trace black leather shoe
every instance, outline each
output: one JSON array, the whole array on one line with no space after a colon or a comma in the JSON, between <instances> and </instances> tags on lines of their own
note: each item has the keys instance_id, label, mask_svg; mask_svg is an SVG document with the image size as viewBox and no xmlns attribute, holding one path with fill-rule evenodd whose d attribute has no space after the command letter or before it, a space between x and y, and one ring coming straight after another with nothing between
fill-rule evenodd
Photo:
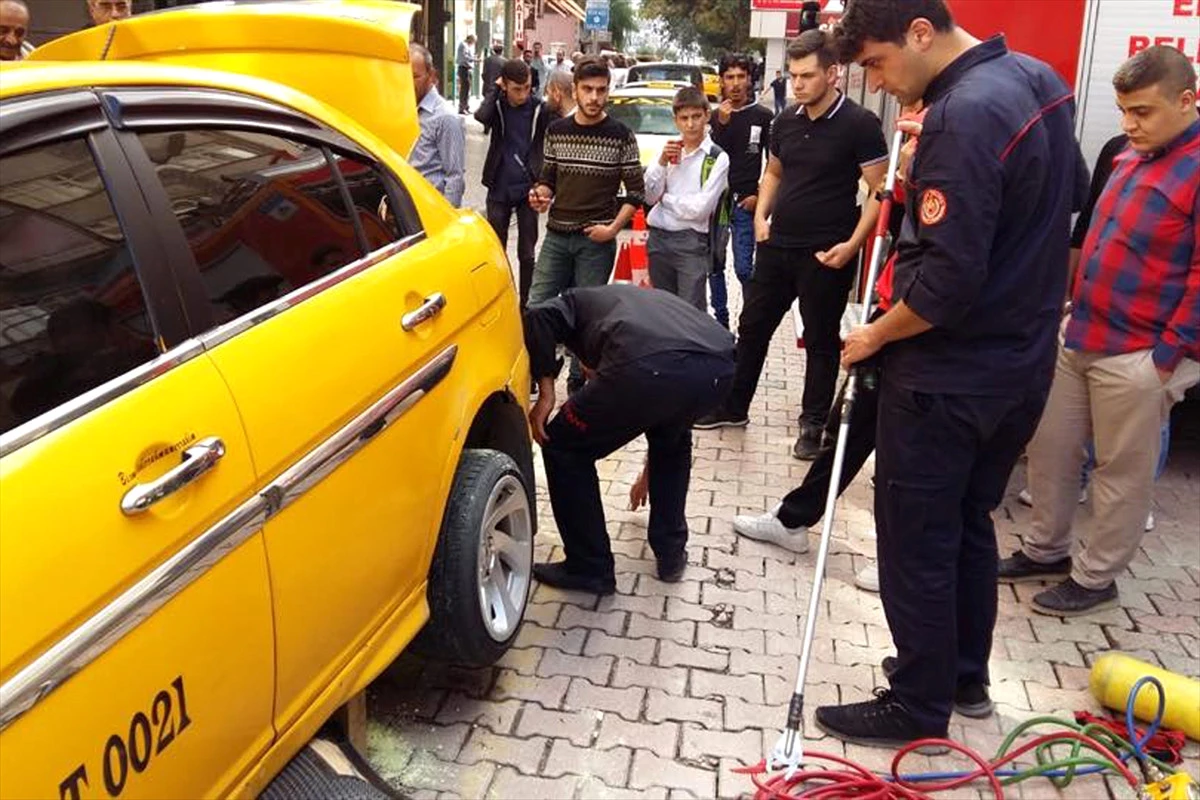
<instances>
[{"instance_id":1,"label":"black leather shoe","mask_svg":"<svg viewBox=\"0 0 1200 800\"><path fill-rule=\"evenodd\" d=\"M615 592L615 579L612 575L606 576L583 574L573 572L568 569L566 562L536 563L533 568L533 575L540 582L553 587L566 590L581 591L603 595L609 595Z\"/></svg>"},{"instance_id":2,"label":"black leather shoe","mask_svg":"<svg viewBox=\"0 0 1200 800\"><path fill-rule=\"evenodd\" d=\"M873 699L865 702L835 706L823 706L816 709L816 724L820 729L841 740L866 746L894 748L902 746L915 740L929 737L940 738L945 737L946 731L923 731L890 689L876 688ZM919 749L928 756L947 752L946 747L932 746Z\"/></svg>"},{"instance_id":3,"label":"black leather shoe","mask_svg":"<svg viewBox=\"0 0 1200 800\"><path fill-rule=\"evenodd\" d=\"M959 686L956 691L954 705L955 712L971 718L986 718L994 712L994 703L991 701L987 686L983 684ZM899 665L895 656L888 656L881 661L881 669L886 678L890 679Z\"/></svg>"},{"instance_id":4,"label":"black leather shoe","mask_svg":"<svg viewBox=\"0 0 1200 800\"><path fill-rule=\"evenodd\" d=\"M687 568L687 555L685 551L675 556L660 558L657 562L657 572L659 580L668 583L680 582Z\"/></svg>"},{"instance_id":5,"label":"black leather shoe","mask_svg":"<svg viewBox=\"0 0 1200 800\"><path fill-rule=\"evenodd\" d=\"M1047 615L1069 617L1102 611L1117 605L1118 591L1116 584L1112 583L1106 588L1095 590L1084 587L1068 577L1065 581L1034 596L1032 606L1035 611Z\"/></svg>"},{"instance_id":6,"label":"black leather shoe","mask_svg":"<svg viewBox=\"0 0 1200 800\"><path fill-rule=\"evenodd\" d=\"M998 576L999 581L1010 583L1041 581L1054 578L1068 576L1071 571L1072 563L1070 557L1065 558L1046 564L1035 561L1019 549L1008 558L1001 559L999 563Z\"/></svg>"},{"instance_id":7,"label":"black leather shoe","mask_svg":"<svg viewBox=\"0 0 1200 800\"><path fill-rule=\"evenodd\" d=\"M800 434L792 449L792 454L795 459L808 461L815 460L822 450L823 432L821 428L806 426L802 426Z\"/></svg>"}]
</instances>

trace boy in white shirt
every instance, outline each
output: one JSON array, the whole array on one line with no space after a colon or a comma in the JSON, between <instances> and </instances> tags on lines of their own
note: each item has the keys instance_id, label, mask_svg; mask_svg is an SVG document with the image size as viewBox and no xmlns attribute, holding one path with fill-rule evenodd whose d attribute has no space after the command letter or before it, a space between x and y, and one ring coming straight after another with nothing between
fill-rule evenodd
<instances>
[{"instance_id":1,"label":"boy in white shirt","mask_svg":"<svg viewBox=\"0 0 1200 800\"><path fill-rule=\"evenodd\" d=\"M649 232L647 245L650 279L654 287L676 294L702 311L707 309L706 285L712 262L711 254L714 215L718 213L727 188L729 156L706 135L710 110L705 96L695 87L679 89L673 101L674 120L681 137L666 144L659 158L645 172L646 201L654 206L647 218Z\"/></svg>"}]
</instances>

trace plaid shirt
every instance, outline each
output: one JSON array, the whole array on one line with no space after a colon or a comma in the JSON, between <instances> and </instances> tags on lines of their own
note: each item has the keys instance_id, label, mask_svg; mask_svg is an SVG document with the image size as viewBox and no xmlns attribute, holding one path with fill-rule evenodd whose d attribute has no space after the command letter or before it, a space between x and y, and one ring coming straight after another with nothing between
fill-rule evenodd
<instances>
[{"instance_id":1,"label":"plaid shirt","mask_svg":"<svg viewBox=\"0 0 1200 800\"><path fill-rule=\"evenodd\" d=\"M1200 258L1197 231L1200 220L1200 121L1196 121L1180 136L1159 152L1144 156L1127 149L1115 159L1114 170L1098 202L1083 249L1082 260L1073 293L1073 309L1064 341L1068 349L1116 355L1150 348L1155 366L1172 372L1184 358L1200 360Z\"/></svg>"}]
</instances>

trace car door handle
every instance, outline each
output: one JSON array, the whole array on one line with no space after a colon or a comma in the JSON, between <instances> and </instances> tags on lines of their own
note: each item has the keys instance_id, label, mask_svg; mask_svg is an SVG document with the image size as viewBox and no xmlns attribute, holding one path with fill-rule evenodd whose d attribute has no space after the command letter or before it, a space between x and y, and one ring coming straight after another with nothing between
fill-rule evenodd
<instances>
[{"instance_id":1,"label":"car door handle","mask_svg":"<svg viewBox=\"0 0 1200 800\"><path fill-rule=\"evenodd\" d=\"M196 480L212 469L225 454L225 445L219 437L207 437L186 450L183 454L182 463L154 481L135 485L122 497L121 510L125 515L132 516L145 512L153 505Z\"/></svg>"},{"instance_id":2,"label":"car door handle","mask_svg":"<svg viewBox=\"0 0 1200 800\"><path fill-rule=\"evenodd\" d=\"M402 328L405 332L410 332L420 325L434 318L444 309L447 304L446 296L439 291L427 296L421 306L403 316L401 322Z\"/></svg>"}]
</instances>

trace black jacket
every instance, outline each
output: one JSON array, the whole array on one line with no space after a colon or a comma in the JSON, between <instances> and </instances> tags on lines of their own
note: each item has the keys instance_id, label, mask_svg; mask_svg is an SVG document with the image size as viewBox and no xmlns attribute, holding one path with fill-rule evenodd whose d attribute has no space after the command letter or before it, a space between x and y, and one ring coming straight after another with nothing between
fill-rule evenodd
<instances>
[{"instance_id":1,"label":"black jacket","mask_svg":"<svg viewBox=\"0 0 1200 800\"><path fill-rule=\"evenodd\" d=\"M505 132L503 106L505 102L502 91L493 86L485 96L474 116L490 134L489 146L482 172L482 183L487 189L492 187L502 153ZM533 140L531 144L527 166L532 182L536 182L541 173L544 159L544 137L548 123L559 116L551 111L544 101L531 98L526 102L536 102L532 126Z\"/></svg>"},{"instance_id":2,"label":"black jacket","mask_svg":"<svg viewBox=\"0 0 1200 800\"><path fill-rule=\"evenodd\" d=\"M731 372L735 355L733 336L707 314L671 293L624 284L610 284L585 288L573 288L543 302L529 305L524 314L524 335L533 377L537 379L557 375L556 345L562 344L602 376L633 361L661 353L680 353L709 355L727 360Z\"/></svg>"},{"instance_id":3,"label":"black jacket","mask_svg":"<svg viewBox=\"0 0 1200 800\"><path fill-rule=\"evenodd\" d=\"M502 69L506 59L500 55L492 54L486 58L482 67L481 80L482 86L485 92L490 90L493 86L496 80L501 75Z\"/></svg>"}]
</instances>

